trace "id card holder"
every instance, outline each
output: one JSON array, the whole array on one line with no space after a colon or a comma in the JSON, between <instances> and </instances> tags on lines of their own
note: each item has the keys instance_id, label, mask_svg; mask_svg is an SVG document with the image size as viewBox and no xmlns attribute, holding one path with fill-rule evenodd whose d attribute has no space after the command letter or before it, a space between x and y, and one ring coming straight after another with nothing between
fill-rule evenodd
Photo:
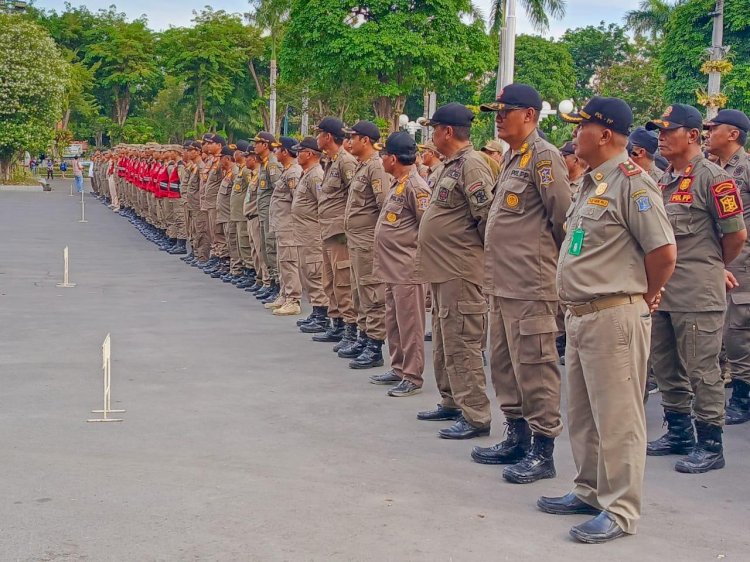
<instances>
[{"instance_id":1,"label":"id card holder","mask_svg":"<svg viewBox=\"0 0 750 562\"><path fill-rule=\"evenodd\" d=\"M569 254L575 256L579 256L581 252L585 235L585 231L579 227L573 231L568 251Z\"/></svg>"}]
</instances>

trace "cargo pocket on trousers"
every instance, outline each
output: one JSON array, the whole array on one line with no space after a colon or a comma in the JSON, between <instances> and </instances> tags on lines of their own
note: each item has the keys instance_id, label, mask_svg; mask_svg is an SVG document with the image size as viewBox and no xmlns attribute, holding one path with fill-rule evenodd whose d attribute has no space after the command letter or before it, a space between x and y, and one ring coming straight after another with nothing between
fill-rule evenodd
<instances>
[{"instance_id":1,"label":"cargo pocket on trousers","mask_svg":"<svg viewBox=\"0 0 750 562\"><path fill-rule=\"evenodd\" d=\"M348 287L351 285L350 274L351 260L344 260L336 263L336 271L334 272L335 278L335 285L338 287Z\"/></svg>"},{"instance_id":2,"label":"cargo pocket on trousers","mask_svg":"<svg viewBox=\"0 0 750 562\"><path fill-rule=\"evenodd\" d=\"M555 316L538 316L519 320L520 343L519 358L520 362L526 364L536 364L557 361L557 352L555 342L557 327Z\"/></svg>"},{"instance_id":3,"label":"cargo pocket on trousers","mask_svg":"<svg viewBox=\"0 0 750 562\"><path fill-rule=\"evenodd\" d=\"M727 311L729 326L731 329L750 330L750 293L730 293L730 297L732 304Z\"/></svg>"},{"instance_id":4,"label":"cargo pocket on trousers","mask_svg":"<svg viewBox=\"0 0 750 562\"><path fill-rule=\"evenodd\" d=\"M486 327L486 323L488 306L485 301L478 302L458 301L457 307L460 314L462 323L461 328L461 335L464 341L474 343L481 343Z\"/></svg>"}]
</instances>

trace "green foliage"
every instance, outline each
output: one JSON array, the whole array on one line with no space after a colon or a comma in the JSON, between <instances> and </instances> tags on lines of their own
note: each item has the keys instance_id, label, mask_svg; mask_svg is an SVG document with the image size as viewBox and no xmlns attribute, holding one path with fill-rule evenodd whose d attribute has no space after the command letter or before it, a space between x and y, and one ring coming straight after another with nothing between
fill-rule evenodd
<instances>
[{"instance_id":1,"label":"green foliage","mask_svg":"<svg viewBox=\"0 0 750 562\"><path fill-rule=\"evenodd\" d=\"M22 150L33 152L44 151L52 137L54 124L61 116L69 72L69 67L47 32L38 25L20 16L0 14L0 159L3 163L1 180L8 172L8 163L15 154Z\"/></svg>"},{"instance_id":2,"label":"green foliage","mask_svg":"<svg viewBox=\"0 0 750 562\"><path fill-rule=\"evenodd\" d=\"M591 81L598 71L619 62L623 62L633 49L629 42L624 28L615 24L606 25L602 21L599 26L589 26L566 31L561 38L562 44L566 46L572 57L575 66L576 86L576 99L579 103L584 102L594 94Z\"/></svg>"},{"instance_id":3,"label":"green foliage","mask_svg":"<svg viewBox=\"0 0 750 562\"><path fill-rule=\"evenodd\" d=\"M549 27L549 16L560 20L565 14L565 10L566 4L565 0L522 0L521 4L524 8L529 21L537 31L546 31ZM491 32L496 35L498 30L503 24L503 15L505 11L506 0L493 0L491 5L490 18Z\"/></svg>"},{"instance_id":4,"label":"green foliage","mask_svg":"<svg viewBox=\"0 0 750 562\"><path fill-rule=\"evenodd\" d=\"M714 10L715 0L689 0L675 8L667 25L660 60L661 69L667 75L666 98L672 102L676 102L697 105L696 90L706 87L708 77L699 70L706 57L706 49L711 43L712 19L709 14ZM750 113L750 48L750 0L734 0L725 3L724 28L724 45L731 47L730 56L734 63L734 68L731 73L722 77L722 91L730 98L727 106Z\"/></svg>"}]
</instances>

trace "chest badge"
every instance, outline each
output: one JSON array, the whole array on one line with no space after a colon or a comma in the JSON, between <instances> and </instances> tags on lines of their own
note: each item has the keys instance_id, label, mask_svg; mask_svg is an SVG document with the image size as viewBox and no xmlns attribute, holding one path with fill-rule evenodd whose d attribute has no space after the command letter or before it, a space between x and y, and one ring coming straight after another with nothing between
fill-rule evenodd
<instances>
[{"instance_id":1,"label":"chest badge","mask_svg":"<svg viewBox=\"0 0 750 562\"><path fill-rule=\"evenodd\" d=\"M603 194L604 194L608 187L608 184L603 182L598 185L595 191L595 195L599 196Z\"/></svg>"},{"instance_id":2,"label":"chest badge","mask_svg":"<svg viewBox=\"0 0 750 562\"><path fill-rule=\"evenodd\" d=\"M512 209L517 207L519 205L520 201L519 196L514 193L508 193L505 198L505 202L508 207Z\"/></svg>"},{"instance_id":3,"label":"chest badge","mask_svg":"<svg viewBox=\"0 0 750 562\"><path fill-rule=\"evenodd\" d=\"M394 223L397 219L398 218L396 214L392 212L388 212L386 216L386 220L390 223Z\"/></svg>"}]
</instances>

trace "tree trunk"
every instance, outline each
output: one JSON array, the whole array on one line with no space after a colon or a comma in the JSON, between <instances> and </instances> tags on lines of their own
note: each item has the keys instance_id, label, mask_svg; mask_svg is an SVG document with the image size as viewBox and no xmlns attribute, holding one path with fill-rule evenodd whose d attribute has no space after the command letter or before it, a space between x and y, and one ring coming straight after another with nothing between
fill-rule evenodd
<instances>
[{"instance_id":1,"label":"tree trunk","mask_svg":"<svg viewBox=\"0 0 750 562\"><path fill-rule=\"evenodd\" d=\"M194 130L198 131L198 125L199 123L202 127L205 123L205 119L204 102L202 95L199 95L198 97L194 119Z\"/></svg>"},{"instance_id":2,"label":"tree trunk","mask_svg":"<svg viewBox=\"0 0 750 562\"><path fill-rule=\"evenodd\" d=\"M0 157L0 183L4 183L8 181L10 177L10 172L12 165L12 157L6 157L2 156L4 157Z\"/></svg>"},{"instance_id":3,"label":"tree trunk","mask_svg":"<svg viewBox=\"0 0 750 562\"><path fill-rule=\"evenodd\" d=\"M376 117L386 120L389 128L389 132L393 132L398 130L398 116L402 113L405 106L406 100L406 96L397 96L394 98L383 96L379 96L373 103L373 107Z\"/></svg>"},{"instance_id":4,"label":"tree trunk","mask_svg":"<svg viewBox=\"0 0 750 562\"><path fill-rule=\"evenodd\" d=\"M65 113L62 121L60 125L61 130L62 129L67 129L68 127L69 122L71 114L71 112L70 108L68 108Z\"/></svg>"},{"instance_id":5,"label":"tree trunk","mask_svg":"<svg viewBox=\"0 0 750 562\"><path fill-rule=\"evenodd\" d=\"M118 86L114 88L115 99L115 116L117 124L123 126L128 116L131 96L130 95L129 88L126 86L121 92Z\"/></svg>"},{"instance_id":6,"label":"tree trunk","mask_svg":"<svg viewBox=\"0 0 750 562\"><path fill-rule=\"evenodd\" d=\"M254 67L254 63L251 59L247 64L250 73L254 81L259 98L263 98L265 90L263 85ZM260 107L261 116L263 123L264 130L269 131L271 130L271 115L268 106L264 104L264 105Z\"/></svg>"}]
</instances>

